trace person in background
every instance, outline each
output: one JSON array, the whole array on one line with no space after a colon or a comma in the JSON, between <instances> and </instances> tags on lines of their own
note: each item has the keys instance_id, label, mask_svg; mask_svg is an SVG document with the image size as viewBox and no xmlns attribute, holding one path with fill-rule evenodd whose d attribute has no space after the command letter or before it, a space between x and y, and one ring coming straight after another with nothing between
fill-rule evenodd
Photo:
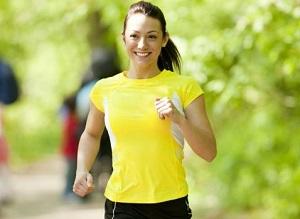
<instances>
[{"instance_id":1,"label":"person in background","mask_svg":"<svg viewBox=\"0 0 300 219\"><path fill-rule=\"evenodd\" d=\"M10 180L9 159L9 145L6 138L5 133L5 129L4 125L5 121L5 111L6 107L16 102L20 95L19 84L14 71L10 64L5 61L0 57L0 206L10 202L12 198L12 188Z\"/></svg>"},{"instance_id":2,"label":"person in background","mask_svg":"<svg viewBox=\"0 0 300 219\"><path fill-rule=\"evenodd\" d=\"M129 69L120 73L115 76L100 80L94 86L90 94L90 109L85 129L80 138L78 153L78 165L73 190L78 196L84 196L93 191L93 178L90 171L99 149L99 140L106 125L110 137L112 146L113 170L105 191L105 219L187 219L193 217L188 201L188 187L182 162L183 158L184 139L198 156L207 161L211 162L216 156L216 141L205 109L204 92L196 81L191 77L179 75L180 71L180 55L166 28L166 21L160 8L148 2L141 1L131 5L125 19L122 36L129 59Z\"/></svg>"},{"instance_id":3,"label":"person in background","mask_svg":"<svg viewBox=\"0 0 300 219\"><path fill-rule=\"evenodd\" d=\"M82 83L77 93L76 98L76 108L79 119L80 120L78 137L80 138L81 135L84 130L89 110L89 94L92 88L96 83L99 80L116 75L119 71L119 65L117 59L116 53L113 49L105 48L94 48L92 52L91 61L90 65L88 69L82 80ZM102 193L106 186L108 179L111 174L112 170L112 159L111 144L107 130L108 129L104 129L104 130L99 143L100 147L97 157L93 166L91 172L95 181L95 185L96 189Z\"/></svg>"},{"instance_id":4,"label":"person in background","mask_svg":"<svg viewBox=\"0 0 300 219\"><path fill-rule=\"evenodd\" d=\"M62 105L60 112L62 120L62 140L61 151L64 157L66 165L65 176L65 184L63 194L64 199L70 201L80 201L81 199L77 196L75 196L72 190L73 188L73 184L76 174L77 160L78 142L77 131L78 133L79 122L78 117L76 113L76 95L74 94L65 98Z\"/></svg>"},{"instance_id":5,"label":"person in background","mask_svg":"<svg viewBox=\"0 0 300 219\"><path fill-rule=\"evenodd\" d=\"M3 120L4 114L4 105L0 103L0 208L2 207L1 206L10 202L12 198L12 189L10 179L9 157L9 147L4 134L4 124Z\"/></svg>"}]
</instances>

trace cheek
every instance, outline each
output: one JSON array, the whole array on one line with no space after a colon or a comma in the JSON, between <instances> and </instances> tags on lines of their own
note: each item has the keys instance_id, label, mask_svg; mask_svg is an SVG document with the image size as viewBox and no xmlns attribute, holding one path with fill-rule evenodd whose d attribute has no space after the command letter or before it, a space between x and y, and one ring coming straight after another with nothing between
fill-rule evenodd
<instances>
[{"instance_id":1,"label":"cheek","mask_svg":"<svg viewBox=\"0 0 300 219\"><path fill-rule=\"evenodd\" d=\"M134 45L133 47L132 44L126 44L125 48L126 46L126 50L129 55L133 53L134 49Z\"/></svg>"},{"instance_id":2,"label":"cheek","mask_svg":"<svg viewBox=\"0 0 300 219\"><path fill-rule=\"evenodd\" d=\"M124 47L128 54L130 52L131 48L130 44L127 43L129 42L124 41Z\"/></svg>"},{"instance_id":3,"label":"cheek","mask_svg":"<svg viewBox=\"0 0 300 219\"><path fill-rule=\"evenodd\" d=\"M135 45L132 41L128 40L126 38L122 41L124 42L124 47L125 45L126 50L130 50L135 47Z\"/></svg>"},{"instance_id":4,"label":"cheek","mask_svg":"<svg viewBox=\"0 0 300 219\"><path fill-rule=\"evenodd\" d=\"M156 53L160 54L162 47L158 45L155 47L155 49Z\"/></svg>"}]
</instances>

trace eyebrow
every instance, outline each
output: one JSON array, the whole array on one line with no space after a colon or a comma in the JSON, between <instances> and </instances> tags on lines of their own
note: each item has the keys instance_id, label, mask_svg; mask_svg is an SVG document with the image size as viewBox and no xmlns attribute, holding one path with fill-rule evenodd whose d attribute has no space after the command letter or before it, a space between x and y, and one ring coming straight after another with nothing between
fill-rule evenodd
<instances>
[{"instance_id":1,"label":"eyebrow","mask_svg":"<svg viewBox=\"0 0 300 219\"><path fill-rule=\"evenodd\" d=\"M158 33L158 31L152 30L147 32L148 34L151 33ZM134 32L140 33L140 32L136 30L131 30Z\"/></svg>"}]
</instances>

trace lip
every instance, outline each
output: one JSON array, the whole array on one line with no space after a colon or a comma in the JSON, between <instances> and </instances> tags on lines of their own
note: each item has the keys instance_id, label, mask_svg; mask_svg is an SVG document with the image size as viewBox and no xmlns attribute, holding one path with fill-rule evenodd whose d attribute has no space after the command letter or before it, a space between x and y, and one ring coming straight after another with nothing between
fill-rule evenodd
<instances>
[{"instance_id":1,"label":"lip","mask_svg":"<svg viewBox=\"0 0 300 219\"><path fill-rule=\"evenodd\" d=\"M147 57L152 53L150 52L134 52L135 55L139 57Z\"/></svg>"}]
</instances>

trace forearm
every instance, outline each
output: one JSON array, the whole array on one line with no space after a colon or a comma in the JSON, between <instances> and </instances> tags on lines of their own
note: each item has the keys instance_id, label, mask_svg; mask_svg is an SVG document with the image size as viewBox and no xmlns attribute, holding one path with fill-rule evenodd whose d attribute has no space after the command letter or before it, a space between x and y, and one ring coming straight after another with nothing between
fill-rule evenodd
<instances>
[{"instance_id":1,"label":"forearm","mask_svg":"<svg viewBox=\"0 0 300 219\"><path fill-rule=\"evenodd\" d=\"M80 139L78 150L77 163L77 172L86 172L90 171L92 167L100 147L100 137L102 136L94 136L89 134L85 131L84 131Z\"/></svg>"},{"instance_id":2,"label":"forearm","mask_svg":"<svg viewBox=\"0 0 300 219\"><path fill-rule=\"evenodd\" d=\"M178 124L181 130L183 135L187 142L195 153L204 159L208 161L212 161L215 158L216 154L216 143L215 138L212 133L208 131L195 126L190 122L189 122L183 115Z\"/></svg>"}]
</instances>

